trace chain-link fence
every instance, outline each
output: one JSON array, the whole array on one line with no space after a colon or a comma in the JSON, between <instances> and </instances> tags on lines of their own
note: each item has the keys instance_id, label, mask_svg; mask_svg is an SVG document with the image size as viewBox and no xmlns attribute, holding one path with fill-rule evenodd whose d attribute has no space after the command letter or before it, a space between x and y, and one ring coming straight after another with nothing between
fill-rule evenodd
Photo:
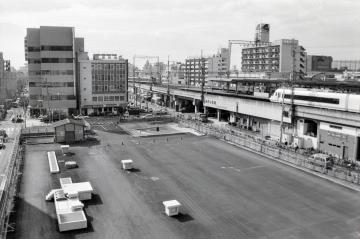
<instances>
[{"instance_id":1,"label":"chain-link fence","mask_svg":"<svg viewBox=\"0 0 360 239\"><path fill-rule=\"evenodd\" d=\"M219 127L192 121L182 120L178 122L180 127L188 127L196 130L204 134L214 136L237 145L263 154L269 157L284 161L304 168L318 172L355 184L360 184L360 171L358 167L354 167L339 165L320 165L310 160L308 155L301 153L289 148L278 146L269 141L264 140L251 134L247 134L243 132L236 132L226 127Z\"/></svg>"},{"instance_id":2,"label":"chain-link fence","mask_svg":"<svg viewBox=\"0 0 360 239\"><path fill-rule=\"evenodd\" d=\"M0 238L5 238L8 231L14 230L14 226L9 224L9 217L14 205L14 198L18 189L17 190L19 175L20 177L20 167L23 162L24 152L23 148L19 143L20 139L20 135L17 135L14 140L13 145L11 152L9 161L6 168L5 173L2 177L0 188L1 188L0 195L0 219L1 231Z\"/></svg>"}]
</instances>

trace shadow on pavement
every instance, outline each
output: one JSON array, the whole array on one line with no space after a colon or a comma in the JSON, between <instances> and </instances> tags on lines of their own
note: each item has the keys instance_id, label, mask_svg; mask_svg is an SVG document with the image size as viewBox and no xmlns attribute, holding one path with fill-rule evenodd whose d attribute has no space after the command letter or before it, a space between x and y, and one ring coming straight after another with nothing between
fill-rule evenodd
<instances>
[{"instance_id":1,"label":"shadow on pavement","mask_svg":"<svg viewBox=\"0 0 360 239\"><path fill-rule=\"evenodd\" d=\"M178 215L174 216L171 216L176 219L180 222L182 223L194 220L194 218L190 215L186 213L181 213L181 211Z\"/></svg>"},{"instance_id":2,"label":"shadow on pavement","mask_svg":"<svg viewBox=\"0 0 360 239\"><path fill-rule=\"evenodd\" d=\"M133 173L138 173L142 171L138 168L130 168L132 169L125 170Z\"/></svg>"},{"instance_id":3,"label":"shadow on pavement","mask_svg":"<svg viewBox=\"0 0 360 239\"><path fill-rule=\"evenodd\" d=\"M95 193L93 193L92 196L91 200L87 200L84 204L85 204L85 208L89 207L87 206L95 205L99 205L103 204L103 202L100 195Z\"/></svg>"}]
</instances>

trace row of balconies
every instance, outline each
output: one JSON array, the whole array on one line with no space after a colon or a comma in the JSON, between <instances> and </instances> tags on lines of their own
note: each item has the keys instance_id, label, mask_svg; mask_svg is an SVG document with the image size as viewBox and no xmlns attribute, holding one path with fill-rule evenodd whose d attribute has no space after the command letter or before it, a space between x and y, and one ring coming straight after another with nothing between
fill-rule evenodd
<instances>
[{"instance_id":1,"label":"row of balconies","mask_svg":"<svg viewBox=\"0 0 360 239\"><path fill-rule=\"evenodd\" d=\"M244 55L243 54L242 59L262 59L275 58L279 58L279 55L277 54L268 54L264 55L256 55L258 56L250 55Z\"/></svg>"},{"instance_id":2,"label":"row of balconies","mask_svg":"<svg viewBox=\"0 0 360 239\"><path fill-rule=\"evenodd\" d=\"M251 71L255 70L256 72L256 70L261 71L278 71L279 69L278 67L274 66L270 67L268 66L264 67L254 66L250 67L246 66L242 66L242 71Z\"/></svg>"},{"instance_id":3,"label":"row of balconies","mask_svg":"<svg viewBox=\"0 0 360 239\"><path fill-rule=\"evenodd\" d=\"M279 61L275 60L271 61L267 60L268 61L243 61L242 64L274 64L278 65L279 63Z\"/></svg>"},{"instance_id":4,"label":"row of balconies","mask_svg":"<svg viewBox=\"0 0 360 239\"><path fill-rule=\"evenodd\" d=\"M264 53L275 52L279 52L279 48L264 48L262 49L244 49L242 52L242 54L259 54Z\"/></svg>"}]
</instances>

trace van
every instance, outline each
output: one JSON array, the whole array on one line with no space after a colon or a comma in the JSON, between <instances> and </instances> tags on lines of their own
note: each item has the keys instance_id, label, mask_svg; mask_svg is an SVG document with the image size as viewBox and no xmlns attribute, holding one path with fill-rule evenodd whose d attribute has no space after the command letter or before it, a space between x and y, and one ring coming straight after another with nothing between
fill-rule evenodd
<instances>
[{"instance_id":1,"label":"van","mask_svg":"<svg viewBox=\"0 0 360 239\"><path fill-rule=\"evenodd\" d=\"M325 169L330 169L333 167L334 163L332 157L326 154L321 153L317 153L312 155L308 158L308 162L313 165L317 167L319 167Z\"/></svg>"}]
</instances>

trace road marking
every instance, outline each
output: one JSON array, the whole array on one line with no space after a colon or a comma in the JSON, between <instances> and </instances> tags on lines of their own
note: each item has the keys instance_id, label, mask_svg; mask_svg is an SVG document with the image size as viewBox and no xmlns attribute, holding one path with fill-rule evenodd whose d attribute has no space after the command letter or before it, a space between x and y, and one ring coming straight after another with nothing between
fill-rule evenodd
<instances>
[{"instance_id":1,"label":"road marking","mask_svg":"<svg viewBox=\"0 0 360 239\"><path fill-rule=\"evenodd\" d=\"M155 177L151 177L149 178L153 181L156 181L160 179L161 178Z\"/></svg>"},{"instance_id":2,"label":"road marking","mask_svg":"<svg viewBox=\"0 0 360 239\"><path fill-rule=\"evenodd\" d=\"M265 166L258 165L256 166L254 166L242 169L239 169L232 166L222 166L221 169L229 169L233 170L237 172L241 172L253 169L259 168L263 168Z\"/></svg>"}]
</instances>

